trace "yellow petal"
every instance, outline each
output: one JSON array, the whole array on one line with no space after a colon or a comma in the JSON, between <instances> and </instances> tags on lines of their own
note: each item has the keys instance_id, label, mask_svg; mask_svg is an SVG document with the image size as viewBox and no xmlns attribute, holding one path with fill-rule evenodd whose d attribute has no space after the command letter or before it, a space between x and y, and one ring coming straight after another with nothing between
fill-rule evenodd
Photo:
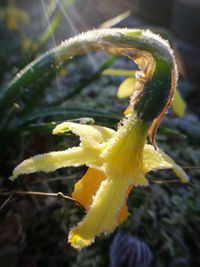
<instances>
[{"instance_id":1,"label":"yellow petal","mask_svg":"<svg viewBox=\"0 0 200 267\"><path fill-rule=\"evenodd\" d=\"M124 115L128 115L131 111L131 106L130 104L124 112Z\"/></svg>"},{"instance_id":2,"label":"yellow petal","mask_svg":"<svg viewBox=\"0 0 200 267\"><path fill-rule=\"evenodd\" d=\"M129 214L128 209L126 203L130 192L133 186L131 185L130 185L126 193L123 205L121 209L120 210L119 214L117 216L118 225L125 221Z\"/></svg>"},{"instance_id":3,"label":"yellow petal","mask_svg":"<svg viewBox=\"0 0 200 267\"><path fill-rule=\"evenodd\" d=\"M102 156L105 162L103 169L105 173L108 177L113 177L117 175L123 178L120 178L128 181L135 186L142 185L148 185L148 182L145 177L145 173L143 170L143 149L145 142L147 129L143 122L138 121L132 129L132 120L127 120L123 126L119 129L114 137L110 141L107 146L103 151Z\"/></svg>"},{"instance_id":4,"label":"yellow petal","mask_svg":"<svg viewBox=\"0 0 200 267\"><path fill-rule=\"evenodd\" d=\"M175 94L174 92L174 97L172 101L172 107L175 113L180 117L184 116L184 115L186 108L186 104L181 95L180 93L176 88Z\"/></svg>"},{"instance_id":5,"label":"yellow petal","mask_svg":"<svg viewBox=\"0 0 200 267\"><path fill-rule=\"evenodd\" d=\"M90 168L89 167L86 173L75 185L74 192L72 193L72 197L76 200L83 205L87 212L92 202L94 197L101 184L106 178L105 174L101 171ZM127 218L129 214L126 203L129 194L132 188L132 186L131 185L127 191L125 198L124 203L117 217L118 224L120 224Z\"/></svg>"},{"instance_id":6,"label":"yellow petal","mask_svg":"<svg viewBox=\"0 0 200 267\"><path fill-rule=\"evenodd\" d=\"M56 126L54 130L53 129L53 134L63 133L67 131L72 131L74 134L79 135L83 146L88 147L92 149L99 149L104 142L106 142L114 135L115 131L109 128L98 126L81 124L70 122L65 122Z\"/></svg>"},{"instance_id":7,"label":"yellow petal","mask_svg":"<svg viewBox=\"0 0 200 267\"><path fill-rule=\"evenodd\" d=\"M117 94L118 98L123 98L131 96L134 90L135 85L136 81L136 78L130 77L126 79L121 83L121 85L119 87Z\"/></svg>"},{"instance_id":8,"label":"yellow petal","mask_svg":"<svg viewBox=\"0 0 200 267\"><path fill-rule=\"evenodd\" d=\"M101 184L101 182L105 180L107 178L106 177L103 172L95 169L89 168L88 169L85 175L75 184L74 191L72 194L72 197L82 204L86 210L87 211L92 203L93 199L93 195L94 197Z\"/></svg>"},{"instance_id":9,"label":"yellow petal","mask_svg":"<svg viewBox=\"0 0 200 267\"><path fill-rule=\"evenodd\" d=\"M81 147L74 147L67 150L55 152L51 152L43 154L37 155L24 161L17 166L13 171L13 176L9 179L13 180L22 174L27 174L36 172L40 171L49 172L54 171L59 168L67 167L72 166L80 166L85 164L89 166L93 166L99 168L102 164L101 160L98 155L95 151L87 150Z\"/></svg>"},{"instance_id":10,"label":"yellow petal","mask_svg":"<svg viewBox=\"0 0 200 267\"><path fill-rule=\"evenodd\" d=\"M156 151L152 145L145 145L143 158L144 166L144 170L147 172L158 169L165 169L169 168L173 169L174 173L183 181L181 182L188 182L189 178L188 176L181 167L176 164L171 158L160 149L159 149Z\"/></svg>"},{"instance_id":11,"label":"yellow petal","mask_svg":"<svg viewBox=\"0 0 200 267\"><path fill-rule=\"evenodd\" d=\"M118 225L117 216L120 210L123 205L125 199L126 193L130 185L120 177L114 180L108 178L102 182L100 187L87 214L84 218L78 225L77 227L73 228L70 232L68 240L74 248L80 249L91 244L96 236L102 232L110 232Z\"/></svg>"}]
</instances>

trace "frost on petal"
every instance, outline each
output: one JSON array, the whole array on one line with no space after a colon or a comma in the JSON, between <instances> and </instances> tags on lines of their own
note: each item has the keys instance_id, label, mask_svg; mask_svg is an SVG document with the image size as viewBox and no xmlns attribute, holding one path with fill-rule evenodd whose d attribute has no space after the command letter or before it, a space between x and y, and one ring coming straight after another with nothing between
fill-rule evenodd
<instances>
[{"instance_id":1,"label":"frost on petal","mask_svg":"<svg viewBox=\"0 0 200 267\"><path fill-rule=\"evenodd\" d=\"M9 179L13 180L19 176L21 174L27 174L34 173L39 171L50 172L60 168L72 166L80 166L85 164L97 167L101 166L101 160L98 155L95 151L87 150L81 147L75 147L67 150L55 152L51 152L43 154L37 155L24 161L17 166L15 167L12 177Z\"/></svg>"},{"instance_id":2,"label":"frost on petal","mask_svg":"<svg viewBox=\"0 0 200 267\"><path fill-rule=\"evenodd\" d=\"M53 129L53 134L64 133L68 131L72 131L76 135L80 136L81 141L83 146L93 148L91 149L96 149L100 148L100 145L107 141L114 135L115 131L109 128L98 126L81 124L70 122L65 122L56 126L54 130Z\"/></svg>"},{"instance_id":3,"label":"frost on petal","mask_svg":"<svg viewBox=\"0 0 200 267\"><path fill-rule=\"evenodd\" d=\"M156 151L152 145L145 145L144 150L143 160L144 164L144 170L147 172L158 169L166 169L170 168L173 169L174 173L183 181L181 182L188 182L189 178L188 176L181 167L176 164L171 158L160 149L159 149Z\"/></svg>"},{"instance_id":4,"label":"frost on petal","mask_svg":"<svg viewBox=\"0 0 200 267\"><path fill-rule=\"evenodd\" d=\"M113 177L113 180L115 179L114 177L120 177L124 180L135 186L144 185L149 184L145 177L145 173L143 170L143 149L145 141L145 126L143 126L141 122L138 122L132 130L131 125L132 121L126 121L124 126L119 129L117 133L112 139L104 151L103 150L102 156L105 160L104 169L105 172L108 177Z\"/></svg>"},{"instance_id":5,"label":"frost on petal","mask_svg":"<svg viewBox=\"0 0 200 267\"><path fill-rule=\"evenodd\" d=\"M118 225L124 222L129 215L129 214L126 202L127 202L128 197L131 190L133 186L131 185L130 185L127 191L125 196L123 205L120 210L118 214L117 213L117 217Z\"/></svg>"},{"instance_id":6,"label":"frost on petal","mask_svg":"<svg viewBox=\"0 0 200 267\"><path fill-rule=\"evenodd\" d=\"M118 225L117 216L125 200L126 193L130 185L122 179L117 179L114 181L111 179L107 179L102 182L100 187L95 196L92 204L87 214L84 218L78 225L77 227L73 228L70 232L68 240L74 248L80 249L91 244L93 241L96 235L98 235L102 232L110 232Z\"/></svg>"}]
</instances>

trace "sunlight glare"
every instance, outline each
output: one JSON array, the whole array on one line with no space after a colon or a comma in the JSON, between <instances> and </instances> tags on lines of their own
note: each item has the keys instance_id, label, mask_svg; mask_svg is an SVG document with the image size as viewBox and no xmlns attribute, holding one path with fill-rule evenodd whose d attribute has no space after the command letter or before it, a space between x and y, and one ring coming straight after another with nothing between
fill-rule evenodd
<instances>
[{"instance_id":1,"label":"sunlight glare","mask_svg":"<svg viewBox=\"0 0 200 267\"><path fill-rule=\"evenodd\" d=\"M44 12L44 13L48 26L51 30L51 25L49 18L49 17L46 6L44 2L44 0L41 0L42 5ZM56 92L57 92L59 96L62 96L62 89L60 80L58 75L56 73L56 84L57 88ZM55 38L53 32L51 31L51 37L53 44L53 46L57 46ZM52 2L56 2L54 0L50 3L52 4Z\"/></svg>"},{"instance_id":2,"label":"sunlight glare","mask_svg":"<svg viewBox=\"0 0 200 267\"><path fill-rule=\"evenodd\" d=\"M76 35L81 32L76 28L76 27L73 22L68 15L63 6L58 0L55 0L63 13L64 16L66 20L69 24L72 29L74 35ZM96 59L90 54L92 53L87 53L87 55L89 59L89 61L95 71L97 70L97 64L98 66ZM77 14L77 12L74 8L73 10L73 14ZM87 51L86 48L85 51Z\"/></svg>"}]
</instances>

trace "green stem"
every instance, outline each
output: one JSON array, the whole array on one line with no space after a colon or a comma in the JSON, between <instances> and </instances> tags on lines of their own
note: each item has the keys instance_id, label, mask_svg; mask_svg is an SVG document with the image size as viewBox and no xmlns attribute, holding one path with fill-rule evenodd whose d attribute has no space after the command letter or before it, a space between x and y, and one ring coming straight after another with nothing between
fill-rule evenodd
<instances>
[{"instance_id":1,"label":"green stem","mask_svg":"<svg viewBox=\"0 0 200 267\"><path fill-rule=\"evenodd\" d=\"M146 51L152 55L155 60L155 69L150 80L146 81L144 88L135 107L135 109L139 118L145 121L153 121L164 108L168 102L171 90L171 85L176 83L176 77L172 82L171 73L176 71L175 59L167 42L166 42L156 35L147 31L128 29L105 29L103 30L98 30L90 31L69 39L57 47L44 54L32 62L15 76L4 91L4 95L0 98L0 113L3 113L6 108L11 104L19 92L19 90L50 70L57 67L68 59L76 55L100 49L105 49L116 55L126 55L135 60L135 55L140 51L142 57L142 51ZM157 92L161 89L160 93Z\"/></svg>"}]
</instances>

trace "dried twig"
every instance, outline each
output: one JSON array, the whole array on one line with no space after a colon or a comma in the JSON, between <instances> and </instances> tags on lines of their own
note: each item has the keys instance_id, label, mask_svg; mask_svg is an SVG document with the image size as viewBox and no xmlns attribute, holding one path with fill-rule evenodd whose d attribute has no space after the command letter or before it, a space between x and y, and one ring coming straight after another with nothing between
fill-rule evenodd
<instances>
[{"instance_id":1,"label":"dried twig","mask_svg":"<svg viewBox=\"0 0 200 267\"><path fill-rule=\"evenodd\" d=\"M6 200L4 201L0 207L0 210L2 210L6 204L10 201L13 196L13 195L11 192L10 194Z\"/></svg>"},{"instance_id":2,"label":"dried twig","mask_svg":"<svg viewBox=\"0 0 200 267\"><path fill-rule=\"evenodd\" d=\"M14 195L33 195L44 196L56 197L60 199L63 198L63 199L72 201L82 208L85 212L85 209L82 204L73 198L65 195L61 192L55 193L47 193L43 192L29 191L23 191L17 190L19 191L2 192L0 192L0 196L7 195L9 196L4 202L1 206L0 209L2 209L8 202L13 196Z\"/></svg>"}]
</instances>

